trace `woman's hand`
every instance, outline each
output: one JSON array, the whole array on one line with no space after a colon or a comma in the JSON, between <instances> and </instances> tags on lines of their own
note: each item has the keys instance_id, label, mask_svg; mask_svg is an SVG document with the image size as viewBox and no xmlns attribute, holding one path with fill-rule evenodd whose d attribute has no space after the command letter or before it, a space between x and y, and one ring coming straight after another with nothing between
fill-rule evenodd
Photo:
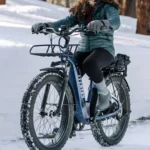
<instances>
[{"instance_id":1,"label":"woman's hand","mask_svg":"<svg viewBox=\"0 0 150 150\"><path fill-rule=\"evenodd\" d=\"M109 30L111 28L110 24L108 20L93 20L95 21L91 21L87 26L87 28L91 31L95 32L96 33L100 32L102 30Z\"/></svg>"},{"instance_id":2,"label":"woman's hand","mask_svg":"<svg viewBox=\"0 0 150 150\"><path fill-rule=\"evenodd\" d=\"M33 25L32 26L31 31L34 33L38 34L40 30L41 31L45 26L46 28L46 24L44 23L37 23Z\"/></svg>"}]
</instances>

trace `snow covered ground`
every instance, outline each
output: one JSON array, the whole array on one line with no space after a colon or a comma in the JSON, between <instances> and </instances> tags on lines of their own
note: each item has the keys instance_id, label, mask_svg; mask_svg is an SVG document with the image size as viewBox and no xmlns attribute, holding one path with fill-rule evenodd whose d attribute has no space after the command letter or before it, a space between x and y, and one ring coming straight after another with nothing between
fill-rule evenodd
<instances>
[{"instance_id":1,"label":"snow covered ground","mask_svg":"<svg viewBox=\"0 0 150 150\"><path fill-rule=\"evenodd\" d=\"M3 6L0 6L0 71L1 69L0 78L0 95L1 99L0 112L0 150L26 150L28 149L23 140L21 140L22 136L20 130L19 118L20 116L20 108L23 94L27 86L33 77L39 73L39 68L48 67L52 59L50 58L45 58L30 56L29 51L30 46L34 44L41 44L50 42L48 36L40 35L32 35L30 30L32 23L52 21L62 18L68 14L67 9L60 7L35 0L7 0L7 5ZM150 36L138 35L134 33L136 29L136 19L132 19L127 17L121 17L122 24L120 29L115 34L115 41L116 53L124 53L130 56L132 62L129 67L128 75L127 79L131 88L131 100L132 110L131 119L132 121L142 116L146 116L150 115L150 89L149 91L150 75L149 67L150 61ZM131 123L126 135L121 143L117 146L110 148L102 148L97 144L92 136L90 131L78 133L78 136L68 141L64 149L65 150L95 150L102 149L111 150L109 149L122 150L146 150L150 149L150 132L149 130L150 124L149 120L144 122ZM87 90L87 76L84 79L84 85ZM75 37L72 41L74 43L78 43L79 38ZM81 148L81 142L85 146Z\"/></svg>"}]
</instances>

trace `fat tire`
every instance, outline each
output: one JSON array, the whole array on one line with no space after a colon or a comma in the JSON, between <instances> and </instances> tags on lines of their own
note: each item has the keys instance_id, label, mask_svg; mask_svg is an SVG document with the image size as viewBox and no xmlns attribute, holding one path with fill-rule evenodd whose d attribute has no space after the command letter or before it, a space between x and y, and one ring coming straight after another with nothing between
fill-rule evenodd
<instances>
[{"instance_id":1,"label":"fat tire","mask_svg":"<svg viewBox=\"0 0 150 150\"><path fill-rule=\"evenodd\" d=\"M117 137L118 138L112 138L112 139L107 137L103 131L101 124L102 123L91 123L91 127L92 133L96 141L102 146L107 147L111 146L116 145L121 141L125 134L128 127L129 119L130 119L130 115L128 115L127 116L125 120L123 128ZM125 94L126 104L127 108L126 108L127 110L126 111L130 114L130 98L128 85L127 85L125 80L123 78L121 86L122 87ZM116 81L120 83L121 79L122 79L121 76L115 75L115 74L110 76L112 76L112 81ZM108 77L107 76L106 81L107 86L110 81L110 78Z\"/></svg>"},{"instance_id":2,"label":"fat tire","mask_svg":"<svg viewBox=\"0 0 150 150\"><path fill-rule=\"evenodd\" d=\"M31 114L32 116L31 111L33 106L32 104L34 100L34 95L38 93L36 93L38 88L40 88L40 86L42 86L43 81L47 80L52 80L58 83L60 87L61 88L63 81L63 77L61 74L53 72L43 72L37 76L32 80L23 97L22 104L20 112L21 116L20 115L20 120L21 130L26 143L28 146L30 150L61 150L64 146L70 135L72 129L74 116L74 105L68 105L68 112L69 110L68 116L64 117L68 119L66 129L64 135L63 133L63 138L61 138L59 142L53 147L49 148L41 144L37 137L34 136L37 134L34 134L31 124L33 124L30 122ZM66 94L65 98L68 104L73 104L73 97L69 86L67 86L66 90Z\"/></svg>"}]
</instances>

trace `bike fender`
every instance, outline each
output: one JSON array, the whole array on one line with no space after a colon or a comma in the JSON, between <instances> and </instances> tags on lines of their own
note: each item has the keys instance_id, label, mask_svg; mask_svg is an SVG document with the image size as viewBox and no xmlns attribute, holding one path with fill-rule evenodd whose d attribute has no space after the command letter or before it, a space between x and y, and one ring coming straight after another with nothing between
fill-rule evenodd
<instances>
[{"instance_id":1,"label":"bike fender","mask_svg":"<svg viewBox=\"0 0 150 150\"><path fill-rule=\"evenodd\" d=\"M130 91L130 88L128 83L126 79L124 77L124 80L128 88L128 91Z\"/></svg>"},{"instance_id":2,"label":"bike fender","mask_svg":"<svg viewBox=\"0 0 150 150\"><path fill-rule=\"evenodd\" d=\"M55 68L50 67L48 68L44 68L40 69L40 71L51 72L57 73L58 74L62 76L63 77L64 76L64 72L65 72L64 68L55 67ZM68 81L68 84L70 89L73 96L74 105L75 103L76 105L75 97L72 86L71 85L70 81ZM75 109L76 111L76 106Z\"/></svg>"},{"instance_id":3,"label":"bike fender","mask_svg":"<svg viewBox=\"0 0 150 150\"><path fill-rule=\"evenodd\" d=\"M64 68L57 67L53 68L54 67L50 67L48 68L44 68L40 69L40 71L53 72L60 72L61 70L62 74L64 72Z\"/></svg>"}]
</instances>

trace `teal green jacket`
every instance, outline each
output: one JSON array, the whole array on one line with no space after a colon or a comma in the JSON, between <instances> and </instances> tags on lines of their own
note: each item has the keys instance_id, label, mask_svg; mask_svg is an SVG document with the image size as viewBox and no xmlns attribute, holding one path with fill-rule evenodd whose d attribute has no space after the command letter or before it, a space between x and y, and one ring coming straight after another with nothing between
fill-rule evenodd
<instances>
[{"instance_id":1,"label":"teal green jacket","mask_svg":"<svg viewBox=\"0 0 150 150\"><path fill-rule=\"evenodd\" d=\"M87 52L91 51L96 48L103 48L110 52L113 56L115 55L115 51L113 42L114 40L114 31L118 29L120 25L120 18L118 10L112 5L108 3L102 3L95 6L94 11L92 16L92 20L108 20L112 28L113 29L103 30L101 31L93 36L94 35L86 35L85 33L81 33L81 39L79 43L78 51ZM63 19L52 23L52 27L57 28L58 28L62 25L65 25L69 27L74 27L72 26L78 25L85 24L85 21L81 21L71 14L70 15Z\"/></svg>"}]
</instances>

